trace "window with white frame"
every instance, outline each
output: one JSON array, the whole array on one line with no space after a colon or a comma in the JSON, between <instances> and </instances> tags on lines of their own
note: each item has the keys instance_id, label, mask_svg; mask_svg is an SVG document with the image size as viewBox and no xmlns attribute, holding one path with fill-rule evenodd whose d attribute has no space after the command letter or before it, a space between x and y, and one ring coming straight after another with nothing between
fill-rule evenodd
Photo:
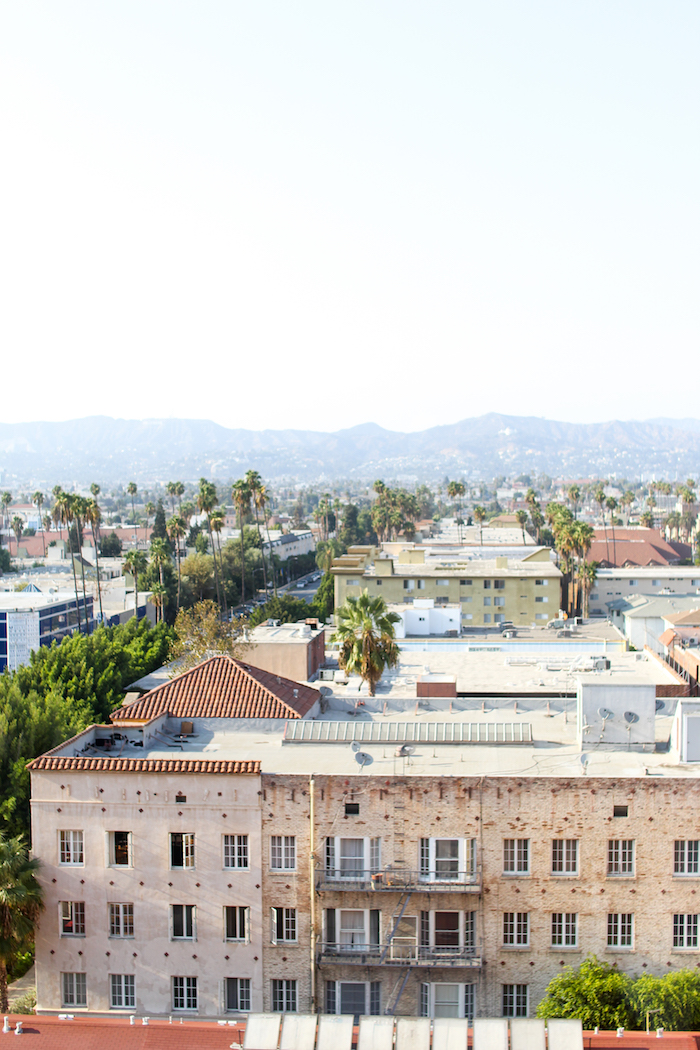
<instances>
[{"instance_id":1,"label":"window with white frame","mask_svg":"<svg viewBox=\"0 0 700 1050\"><path fill-rule=\"evenodd\" d=\"M536 596L535 598L535 602L538 603L548 603L548 597L544 596Z\"/></svg>"},{"instance_id":2,"label":"window with white frame","mask_svg":"<svg viewBox=\"0 0 700 1050\"><path fill-rule=\"evenodd\" d=\"M536 579L535 581L535 585L545 587L543 586L548 586L548 580L544 579Z\"/></svg>"},{"instance_id":3,"label":"window with white frame","mask_svg":"<svg viewBox=\"0 0 700 1050\"><path fill-rule=\"evenodd\" d=\"M505 597L501 596L495 596L494 599L494 605L501 607L505 606Z\"/></svg>"},{"instance_id":4,"label":"window with white frame","mask_svg":"<svg viewBox=\"0 0 700 1050\"><path fill-rule=\"evenodd\" d=\"M110 937L130 938L134 936L134 908L133 903L109 903L109 933Z\"/></svg>"},{"instance_id":5,"label":"window with white frame","mask_svg":"<svg viewBox=\"0 0 700 1050\"><path fill-rule=\"evenodd\" d=\"M487 613L483 614L483 620L484 624L491 623L491 614Z\"/></svg>"},{"instance_id":6,"label":"window with white frame","mask_svg":"<svg viewBox=\"0 0 700 1050\"><path fill-rule=\"evenodd\" d=\"M276 944L293 943L297 941L297 916L295 908L277 907L271 907L271 943Z\"/></svg>"},{"instance_id":7,"label":"window with white frame","mask_svg":"<svg viewBox=\"0 0 700 1050\"><path fill-rule=\"evenodd\" d=\"M325 1014L360 1015L381 1015L381 982L342 981L328 980L325 984Z\"/></svg>"},{"instance_id":8,"label":"window with white frame","mask_svg":"<svg viewBox=\"0 0 700 1050\"><path fill-rule=\"evenodd\" d=\"M501 579L494 581L494 589L499 590L505 590L505 580Z\"/></svg>"},{"instance_id":9,"label":"window with white frame","mask_svg":"<svg viewBox=\"0 0 700 1050\"><path fill-rule=\"evenodd\" d=\"M195 837L194 833L172 833L170 836L170 852L171 868L176 869L194 869L195 865Z\"/></svg>"},{"instance_id":10,"label":"window with white frame","mask_svg":"<svg viewBox=\"0 0 700 1050\"><path fill-rule=\"evenodd\" d=\"M415 586L414 580L404 579L403 582L403 590L410 591L414 590Z\"/></svg>"},{"instance_id":11,"label":"window with white frame","mask_svg":"<svg viewBox=\"0 0 700 1050\"><path fill-rule=\"evenodd\" d=\"M633 944L633 913L609 913L607 917L607 946L610 948L631 948Z\"/></svg>"},{"instance_id":12,"label":"window with white frame","mask_svg":"<svg viewBox=\"0 0 700 1050\"><path fill-rule=\"evenodd\" d=\"M552 842L552 875L566 875L573 876L578 875L578 867L579 843L577 839L554 839Z\"/></svg>"},{"instance_id":13,"label":"window with white frame","mask_svg":"<svg viewBox=\"0 0 700 1050\"><path fill-rule=\"evenodd\" d=\"M489 596L484 596L483 599L483 605L486 606L491 606L491 597Z\"/></svg>"},{"instance_id":14,"label":"window with white frame","mask_svg":"<svg viewBox=\"0 0 700 1050\"><path fill-rule=\"evenodd\" d=\"M225 1003L227 1012L249 1012L251 1008L250 978L225 978Z\"/></svg>"},{"instance_id":15,"label":"window with white frame","mask_svg":"<svg viewBox=\"0 0 700 1050\"><path fill-rule=\"evenodd\" d=\"M448 587L449 585L449 579L436 579L436 585L439 587Z\"/></svg>"},{"instance_id":16,"label":"window with white frame","mask_svg":"<svg viewBox=\"0 0 700 1050\"><path fill-rule=\"evenodd\" d=\"M528 1013L528 984L502 984L502 1017L527 1017Z\"/></svg>"},{"instance_id":17,"label":"window with white frame","mask_svg":"<svg viewBox=\"0 0 700 1050\"><path fill-rule=\"evenodd\" d=\"M59 833L59 860L61 865L81 865L84 863L83 830L61 830Z\"/></svg>"},{"instance_id":18,"label":"window with white frame","mask_svg":"<svg viewBox=\"0 0 700 1050\"><path fill-rule=\"evenodd\" d=\"M131 833L127 831L112 831L108 833L108 848L109 860L108 862L110 866L131 866L132 862L131 839Z\"/></svg>"},{"instance_id":19,"label":"window with white frame","mask_svg":"<svg viewBox=\"0 0 700 1050\"><path fill-rule=\"evenodd\" d=\"M673 915L673 947L685 949L698 949L698 914L689 914L682 913Z\"/></svg>"},{"instance_id":20,"label":"window with white frame","mask_svg":"<svg viewBox=\"0 0 700 1050\"><path fill-rule=\"evenodd\" d=\"M85 906L84 902L63 901L59 903L60 917L60 933L62 937L84 937L86 932L85 927Z\"/></svg>"},{"instance_id":21,"label":"window with white frame","mask_svg":"<svg viewBox=\"0 0 700 1050\"><path fill-rule=\"evenodd\" d=\"M529 947L529 913L519 913L505 912L503 915L503 945L506 947Z\"/></svg>"},{"instance_id":22,"label":"window with white frame","mask_svg":"<svg viewBox=\"0 0 700 1050\"><path fill-rule=\"evenodd\" d=\"M574 948L578 946L578 917L577 913L552 913L551 920L551 947Z\"/></svg>"},{"instance_id":23,"label":"window with white frame","mask_svg":"<svg viewBox=\"0 0 700 1050\"><path fill-rule=\"evenodd\" d=\"M246 943L248 941L249 921L249 909L244 906L226 906L224 909L224 937L226 941L230 941Z\"/></svg>"},{"instance_id":24,"label":"window with white frame","mask_svg":"<svg viewBox=\"0 0 700 1050\"><path fill-rule=\"evenodd\" d=\"M134 1008L136 1004L135 991L135 976L131 974L112 974L110 977L110 1006L114 1009L121 1009Z\"/></svg>"},{"instance_id":25,"label":"window with white frame","mask_svg":"<svg viewBox=\"0 0 700 1050\"><path fill-rule=\"evenodd\" d=\"M193 905L171 904L171 939L176 940L196 940L196 925L195 921L196 913L196 907Z\"/></svg>"},{"instance_id":26,"label":"window with white frame","mask_svg":"<svg viewBox=\"0 0 700 1050\"><path fill-rule=\"evenodd\" d=\"M224 869L249 869L248 835L223 835L224 865Z\"/></svg>"},{"instance_id":27,"label":"window with white frame","mask_svg":"<svg viewBox=\"0 0 700 1050\"><path fill-rule=\"evenodd\" d=\"M87 1005L87 996L86 973L69 973L65 972L61 974L62 996L62 1005L65 1007L79 1007Z\"/></svg>"},{"instance_id":28,"label":"window with white frame","mask_svg":"<svg viewBox=\"0 0 700 1050\"><path fill-rule=\"evenodd\" d=\"M270 869L273 871L291 871L296 870L296 859L295 836L271 836L270 845Z\"/></svg>"},{"instance_id":29,"label":"window with white frame","mask_svg":"<svg viewBox=\"0 0 700 1050\"><path fill-rule=\"evenodd\" d=\"M422 983L420 989L420 1016L433 1018L446 1017L466 1018L472 1020L475 1015L475 984L439 983Z\"/></svg>"},{"instance_id":30,"label":"window with white frame","mask_svg":"<svg viewBox=\"0 0 700 1050\"><path fill-rule=\"evenodd\" d=\"M459 881L463 882L473 880L476 872L476 839L421 838L420 843L420 881Z\"/></svg>"},{"instance_id":31,"label":"window with white frame","mask_svg":"<svg viewBox=\"0 0 700 1050\"><path fill-rule=\"evenodd\" d=\"M530 840L525 838L520 839L503 839L503 870L504 874L516 875L528 875L530 872Z\"/></svg>"},{"instance_id":32,"label":"window with white frame","mask_svg":"<svg viewBox=\"0 0 700 1050\"><path fill-rule=\"evenodd\" d=\"M381 870L381 840L377 838L357 838L329 837L326 840L325 857L325 871L327 879L341 879L363 881Z\"/></svg>"},{"instance_id":33,"label":"window with white frame","mask_svg":"<svg viewBox=\"0 0 700 1050\"><path fill-rule=\"evenodd\" d=\"M380 947L380 909L338 909L330 908L325 910L325 949L332 951L348 951L369 950Z\"/></svg>"},{"instance_id":34,"label":"window with white frame","mask_svg":"<svg viewBox=\"0 0 700 1050\"><path fill-rule=\"evenodd\" d=\"M630 876L634 876L634 840L608 840L608 852L607 875L611 877Z\"/></svg>"},{"instance_id":35,"label":"window with white frame","mask_svg":"<svg viewBox=\"0 0 700 1050\"><path fill-rule=\"evenodd\" d=\"M271 983L271 1008L273 1012L278 1012L293 1013L297 1012L297 983L296 979L273 979Z\"/></svg>"},{"instance_id":36,"label":"window with white frame","mask_svg":"<svg viewBox=\"0 0 700 1050\"><path fill-rule=\"evenodd\" d=\"M422 911L420 915L420 947L441 954L449 954L464 950L472 950L475 945L475 928L476 914L473 910L468 912L456 911Z\"/></svg>"},{"instance_id":37,"label":"window with white frame","mask_svg":"<svg viewBox=\"0 0 700 1050\"><path fill-rule=\"evenodd\" d=\"M674 867L673 871L674 875L687 875L694 876L700 874L700 856L699 852L700 840L676 840L674 843Z\"/></svg>"},{"instance_id":38,"label":"window with white frame","mask_svg":"<svg viewBox=\"0 0 700 1050\"><path fill-rule=\"evenodd\" d=\"M172 1007L174 1011L196 1011L198 1008L198 981L197 977L176 976L172 978Z\"/></svg>"}]
</instances>

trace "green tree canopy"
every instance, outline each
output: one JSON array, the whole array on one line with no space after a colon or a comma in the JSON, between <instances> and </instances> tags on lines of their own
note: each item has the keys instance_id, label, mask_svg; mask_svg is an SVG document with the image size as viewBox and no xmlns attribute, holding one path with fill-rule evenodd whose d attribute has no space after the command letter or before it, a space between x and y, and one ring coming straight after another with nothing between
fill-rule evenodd
<instances>
[{"instance_id":1,"label":"green tree canopy","mask_svg":"<svg viewBox=\"0 0 700 1050\"><path fill-rule=\"evenodd\" d=\"M371 598L366 588L359 597L349 597L336 613L337 627L334 637L340 644L339 663L341 668L352 674L358 674L368 685L370 697L375 695L376 685L386 668L397 666L400 651L394 639L395 634L394 625L401 619L397 614L388 612L386 604L380 596Z\"/></svg>"},{"instance_id":2,"label":"green tree canopy","mask_svg":"<svg viewBox=\"0 0 700 1050\"><path fill-rule=\"evenodd\" d=\"M597 1026L612 1031L618 1027L633 1028L637 1019L631 998L633 982L631 977L608 964L601 962L593 955L583 961L578 969L567 967L551 981L537 1009L537 1016L545 1019L554 1018L580 1018L584 1029L591 1030Z\"/></svg>"},{"instance_id":3,"label":"green tree canopy","mask_svg":"<svg viewBox=\"0 0 700 1050\"><path fill-rule=\"evenodd\" d=\"M0 833L0 1010L8 1012L7 971L8 965L18 952L27 950L32 943L35 923L43 907L43 890L36 877L39 861L31 857L22 837L7 838Z\"/></svg>"}]
</instances>

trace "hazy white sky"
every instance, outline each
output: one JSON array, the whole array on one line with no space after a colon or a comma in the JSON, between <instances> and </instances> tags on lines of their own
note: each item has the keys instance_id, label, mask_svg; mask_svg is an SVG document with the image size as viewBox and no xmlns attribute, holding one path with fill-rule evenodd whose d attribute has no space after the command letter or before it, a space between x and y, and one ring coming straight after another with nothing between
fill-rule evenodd
<instances>
[{"instance_id":1,"label":"hazy white sky","mask_svg":"<svg viewBox=\"0 0 700 1050\"><path fill-rule=\"evenodd\" d=\"M118 0L14 0L0 11L0 246L3 420L69 419L90 414L211 418L227 426L335 429L371 420L391 428L413 430L494 410L583 421L697 414L682 377L695 371L699 339L700 7L696 0L422 0L292 0Z\"/></svg>"}]
</instances>

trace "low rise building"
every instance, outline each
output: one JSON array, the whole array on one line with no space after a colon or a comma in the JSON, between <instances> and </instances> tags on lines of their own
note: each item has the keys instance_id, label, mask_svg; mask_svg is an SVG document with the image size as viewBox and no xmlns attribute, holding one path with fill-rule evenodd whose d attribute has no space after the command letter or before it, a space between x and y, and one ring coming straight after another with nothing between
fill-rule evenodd
<instances>
[{"instance_id":1,"label":"low rise building","mask_svg":"<svg viewBox=\"0 0 700 1050\"><path fill-rule=\"evenodd\" d=\"M6 669L12 671L21 665L29 663L31 653L43 645L49 645L71 634L78 629L79 621L91 631L94 625L92 596L83 597L81 593L77 600L74 592L62 591L45 594L34 587L21 592L0 592L0 673Z\"/></svg>"},{"instance_id":2,"label":"low rise building","mask_svg":"<svg viewBox=\"0 0 700 1050\"><path fill-rule=\"evenodd\" d=\"M248 632L245 653L246 659L254 666L289 679L300 681L310 681L316 677L325 660L325 630L315 619L305 623L282 624L269 621L254 628Z\"/></svg>"},{"instance_id":3,"label":"low rise building","mask_svg":"<svg viewBox=\"0 0 700 1050\"><path fill-rule=\"evenodd\" d=\"M687 595L700 593L700 567L675 565L670 566L658 565L653 567L619 568L598 568L596 578L591 591L589 604L591 616L608 616L608 602L634 595L659 596L682 594Z\"/></svg>"}]
</instances>

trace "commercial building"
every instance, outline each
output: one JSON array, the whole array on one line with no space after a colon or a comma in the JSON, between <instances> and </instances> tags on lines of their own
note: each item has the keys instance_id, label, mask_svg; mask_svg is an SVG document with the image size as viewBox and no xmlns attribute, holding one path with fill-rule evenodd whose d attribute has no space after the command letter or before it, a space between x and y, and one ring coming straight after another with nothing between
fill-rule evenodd
<instances>
[{"instance_id":1,"label":"commercial building","mask_svg":"<svg viewBox=\"0 0 700 1050\"><path fill-rule=\"evenodd\" d=\"M608 602L634 595L661 596L683 594L700 593L700 570L697 566L659 565L654 567L620 568L598 568L595 582L590 595L590 616L608 616Z\"/></svg>"},{"instance_id":2,"label":"commercial building","mask_svg":"<svg viewBox=\"0 0 700 1050\"><path fill-rule=\"evenodd\" d=\"M306 623L282 624L278 622L266 622L249 631L245 648L245 658L254 666L296 681L310 681L316 677L325 660L325 630L317 621L311 619Z\"/></svg>"},{"instance_id":3,"label":"commercial building","mask_svg":"<svg viewBox=\"0 0 700 1050\"><path fill-rule=\"evenodd\" d=\"M58 641L77 630L79 618L84 628L87 622L88 630L93 629L93 599L89 594L85 599L81 594L76 602L75 594L67 591L43 594L36 588L18 592L0 592L0 673L6 669L12 671L18 667L29 662L31 653L43 645L51 645L53 641Z\"/></svg>"},{"instance_id":4,"label":"commercial building","mask_svg":"<svg viewBox=\"0 0 700 1050\"><path fill-rule=\"evenodd\" d=\"M518 560L499 555L490 559L464 559L432 553L421 546L409 546L395 554L370 546L351 547L346 554L334 561L331 567L335 580L335 607L341 606L348 596L357 596L366 588L371 596L380 595L386 603L412 603L414 598L433 599L435 607L460 604L462 628L477 627L511 621L517 625L545 624L557 615L561 600L561 573L552 562L548 548L536 548L533 553Z\"/></svg>"}]
</instances>

